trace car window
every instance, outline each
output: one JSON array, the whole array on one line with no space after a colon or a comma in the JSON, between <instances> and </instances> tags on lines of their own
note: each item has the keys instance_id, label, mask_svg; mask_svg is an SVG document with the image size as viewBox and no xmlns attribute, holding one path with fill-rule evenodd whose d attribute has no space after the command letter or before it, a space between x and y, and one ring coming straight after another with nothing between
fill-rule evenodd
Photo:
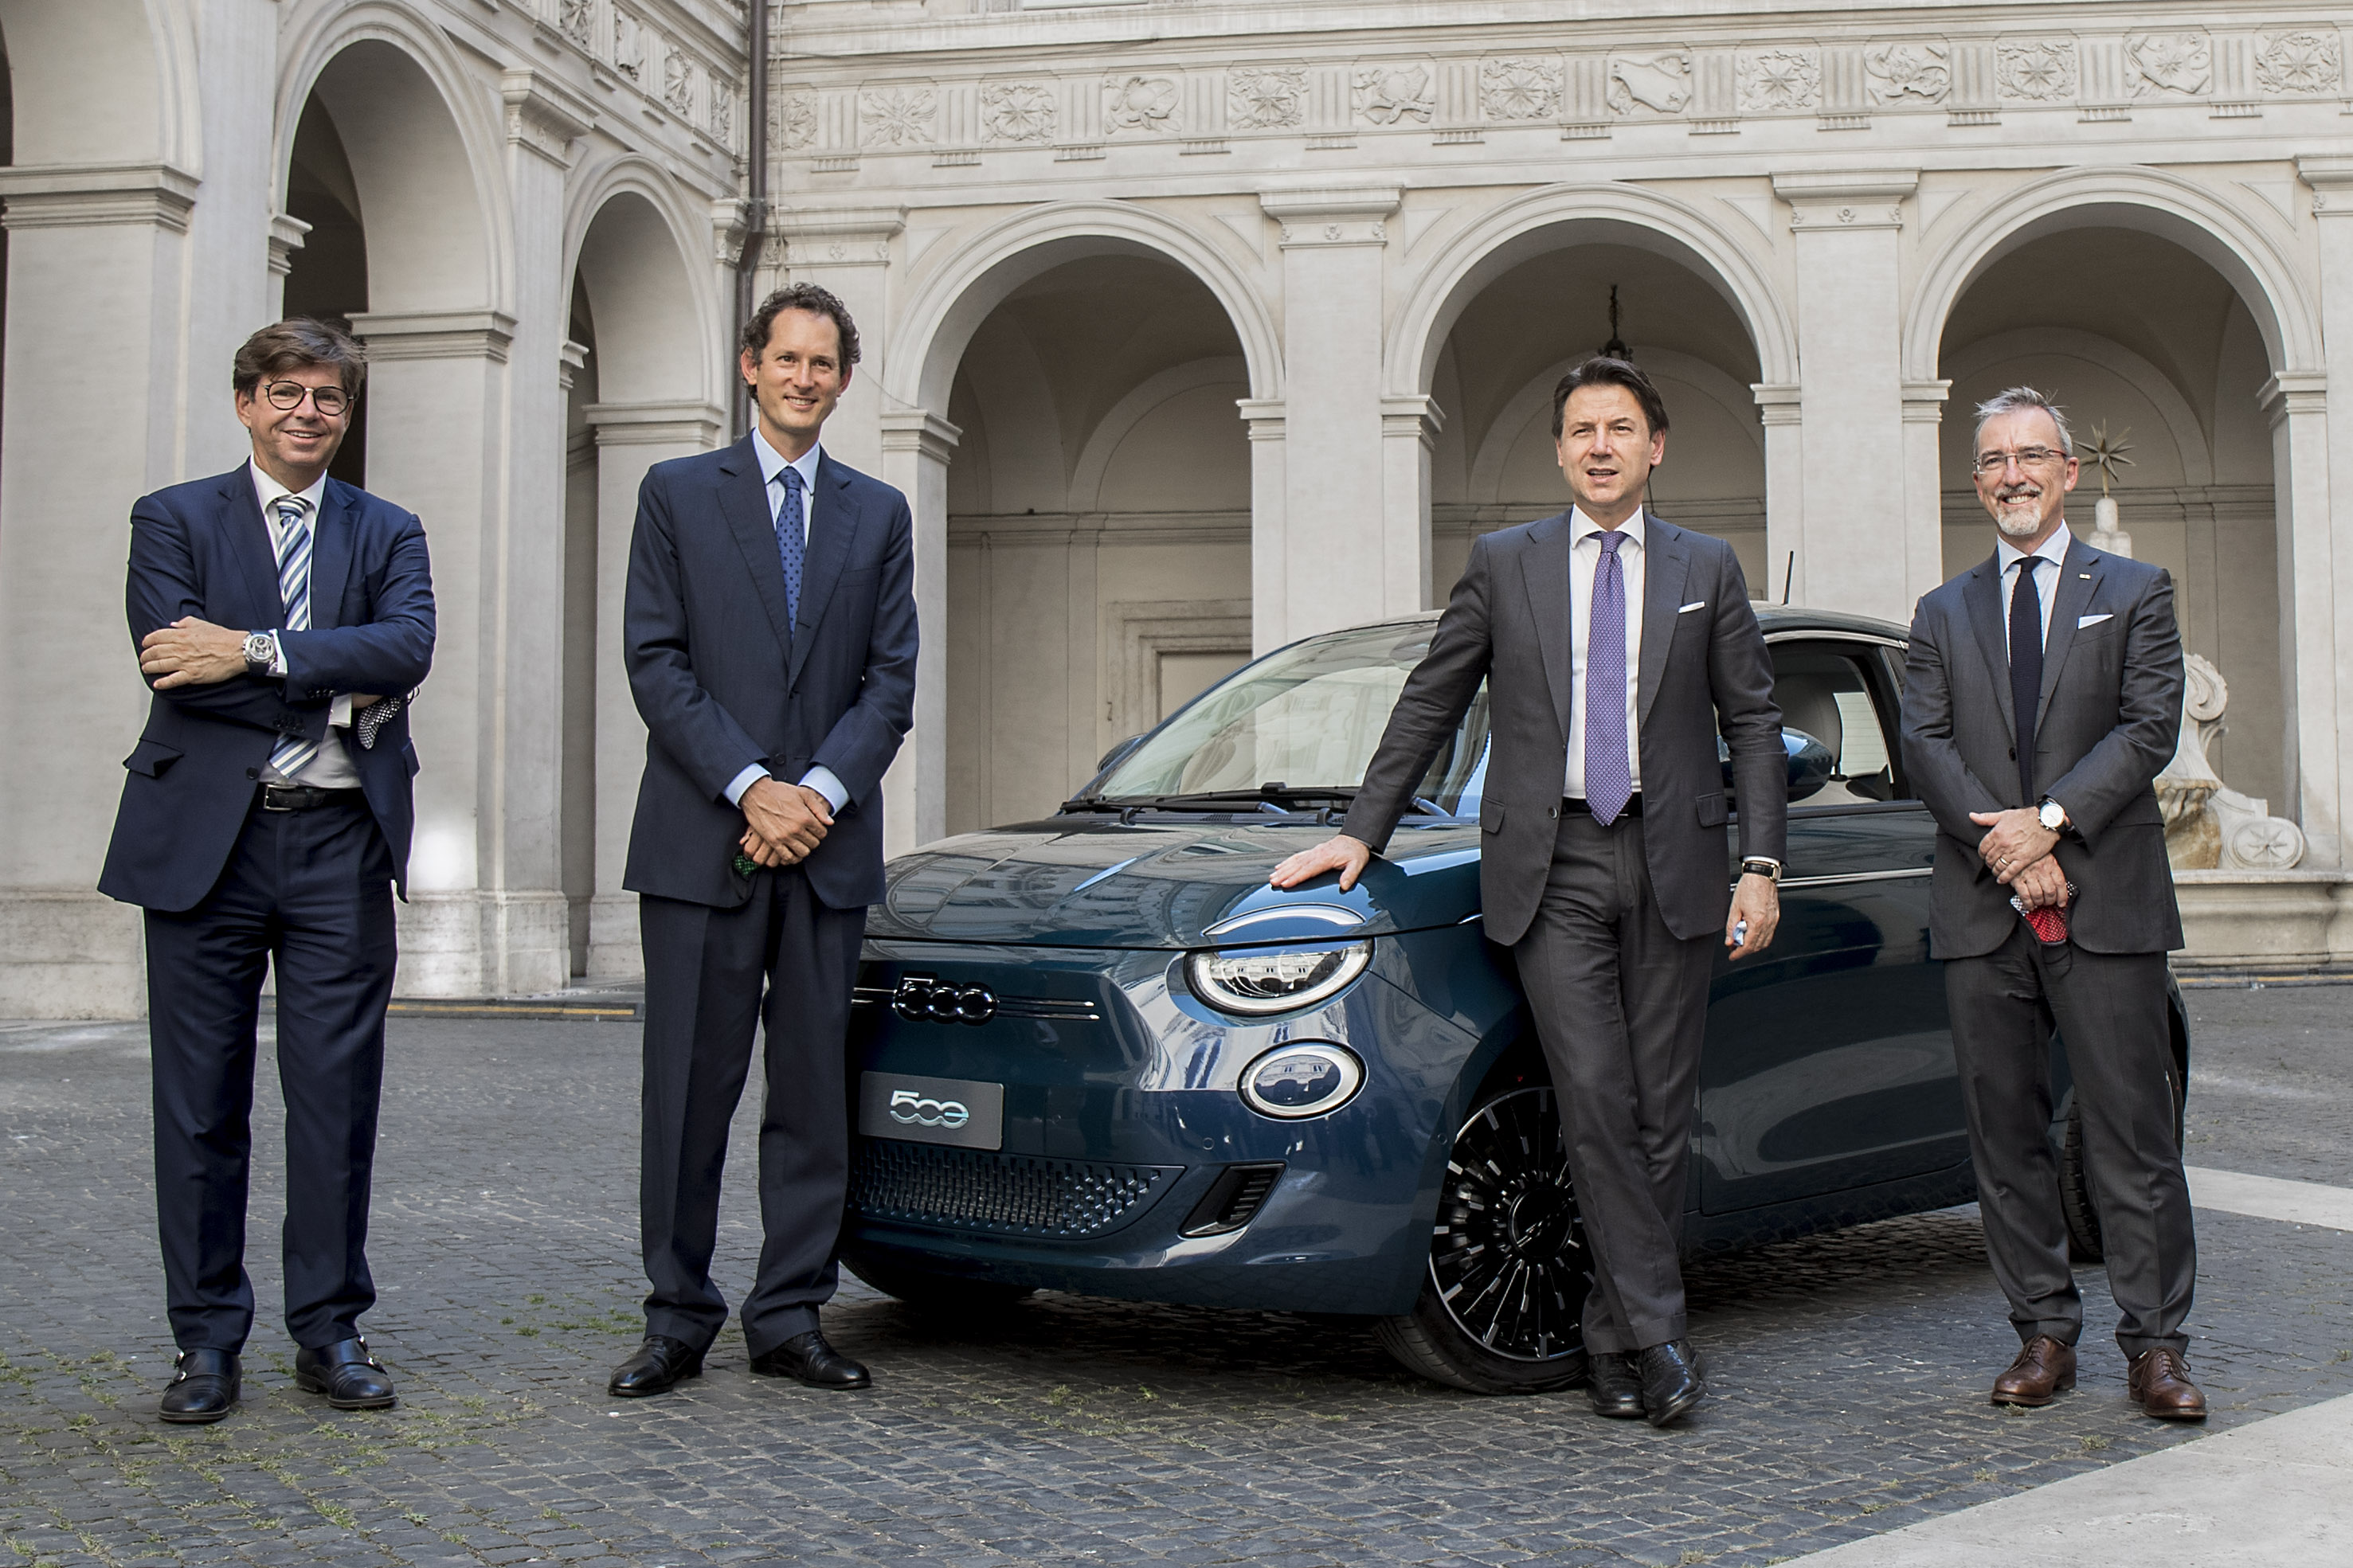
<instances>
[{"instance_id":1,"label":"car window","mask_svg":"<svg viewBox=\"0 0 2353 1568\"><path fill-rule=\"evenodd\" d=\"M1802 731L1829 750L1833 761L1829 784L1804 803L1810 807L1882 802L1895 798L1893 733L1882 716L1867 671L1874 656L1869 648L1850 649L1829 641L1788 641L1770 646L1776 675L1775 699L1782 712L1784 731Z\"/></svg>"}]
</instances>

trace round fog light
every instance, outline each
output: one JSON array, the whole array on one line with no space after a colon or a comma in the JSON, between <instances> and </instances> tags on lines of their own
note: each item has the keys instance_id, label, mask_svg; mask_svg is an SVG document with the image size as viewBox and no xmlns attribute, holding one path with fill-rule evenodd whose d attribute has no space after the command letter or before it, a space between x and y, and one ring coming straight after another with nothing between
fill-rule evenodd
<instances>
[{"instance_id":1,"label":"round fog light","mask_svg":"<svg viewBox=\"0 0 2353 1568\"><path fill-rule=\"evenodd\" d=\"M1325 1115L1347 1103L1362 1086L1365 1072L1356 1056L1341 1047L1321 1041L1281 1046L1259 1058L1241 1074L1240 1093L1250 1107L1263 1114L1285 1120Z\"/></svg>"}]
</instances>

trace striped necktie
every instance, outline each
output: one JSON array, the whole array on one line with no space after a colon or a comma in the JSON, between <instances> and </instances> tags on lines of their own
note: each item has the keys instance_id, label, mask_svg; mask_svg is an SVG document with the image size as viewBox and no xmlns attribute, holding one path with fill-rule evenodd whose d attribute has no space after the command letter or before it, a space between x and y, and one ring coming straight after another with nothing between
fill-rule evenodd
<instances>
[{"instance_id":1,"label":"striped necktie","mask_svg":"<svg viewBox=\"0 0 2353 1568\"><path fill-rule=\"evenodd\" d=\"M281 627L288 631L304 631L311 627L310 572L312 550L312 531L306 520L308 503L300 497L288 494L272 504L280 523L280 538L277 552L279 584L284 612ZM294 782L318 753L320 744L298 734L282 738L272 751L269 766L280 777Z\"/></svg>"}]
</instances>

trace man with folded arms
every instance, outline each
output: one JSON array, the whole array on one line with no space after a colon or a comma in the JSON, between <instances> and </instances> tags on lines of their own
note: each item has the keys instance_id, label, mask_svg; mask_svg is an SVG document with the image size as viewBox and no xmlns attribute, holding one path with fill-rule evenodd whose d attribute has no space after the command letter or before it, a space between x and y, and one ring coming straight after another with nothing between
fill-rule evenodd
<instances>
[{"instance_id":1,"label":"man with folded arms","mask_svg":"<svg viewBox=\"0 0 2353 1568\"><path fill-rule=\"evenodd\" d=\"M1938 823L1930 941L1945 976L1989 1253L2023 1348L1990 1391L1995 1405L2041 1406L2074 1384L2083 1306L2070 1267L2051 1127L2050 1037L2056 1027L2070 1064L2132 1400L2154 1418L2202 1421L2206 1400L2189 1377L2184 1330L2195 1284L2195 1239L2178 1136L2182 1088L2170 1046L2166 952L2183 944L2154 779L2175 752L2185 684L2168 574L2073 539L2063 509L2080 475L2064 415L2031 388L2015 387L1979 406L1972 462L1974 484L1997 529L1995 555L1922 597L1912 629L1901 726L1907 771Z\"/></svg>"}]
</instances>

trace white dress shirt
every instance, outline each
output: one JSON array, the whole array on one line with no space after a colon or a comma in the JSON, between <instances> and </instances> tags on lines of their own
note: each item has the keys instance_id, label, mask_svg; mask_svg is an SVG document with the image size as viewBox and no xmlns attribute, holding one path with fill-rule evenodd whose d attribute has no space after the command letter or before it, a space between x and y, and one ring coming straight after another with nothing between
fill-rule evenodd
<instances>
[{"instance_id":1,"label":"white dress shirt","mask_svg":"<svg viewBox=\"0 0 2353 1568\"><path fill-rule=\"evenodd\" d=\"M2053 563L2050 568L2037 568L2032 574L2038 597L2043 641L2047 647L2056 595L2067 552L2072 543L2072 535L2064 521L2031 553ZM2019 580L2025 574L2019 565L2026 554L2003 539L1998 541L1997 552L2003 589L2005 654L2008 650L2010 607Z\"/></svg>"},{"instance_id":2,"label":"white dress shirt","mask_svg":"<svg viewBox=\"0 0 2353 1568\"><path fill-rule=\"evenodd\" d=\"M335 730L350 731L353 706L351 693L337 693L331 701L330 733L311 759L290 779L265 763L263 776L267 782L339 789L361 787L361 780L344 741L331 732ZM248 467L269 536L274 568L287 531L274 507L280 498L295 494L306 503L304 518L311 531L312 560L315 564L320 511L327 476L323 474L302 492L292 492L249 459ZM283 679L288 669L282 645L274 631L269 634L273 650L269 674ZM316 596L311 595L314 626L318 609Z\"/></svg>"},{"instance_id":3,"label":"white dress shirt","mask_svg":"<svg viewBox=\"0 0 2353 1568\"><path fill-rule=\"evenodd\" d=\"M755 426L753 447L761 467L773 528L781 515L786 489L778 478L787 467L796 469L801 478L804 547L811 536L821 446L814 442L801 458L789 460L776 450ZM833 813L839 814L849 800L848 791L832 771L822 766L813 766L803 776L799 783L824 796ZM739 806L743 794L760 778L773 776L763 764L748 764L727 786L725 793L730 803Z\"/></svg>"},{"instance_id":4,"label":"white dress shirt","mask_svg":"<svg viewBox=\"0 0 2353 1568\"><path fill-rule=\"evenodd\" d=\"M1571 509L1572 672L1573 698L1564 793L1570 799L1585 799L1585 749L1587 688L1593 589L1602 550L1599 536L1602 529L1578 509ZM1645 515L1639 511L1620 526L1625 541L1617 549L1623 580L1626 611L1624 700L1632 785L1638 793L1641 786L1637 714L1645 576Z\"/></svg>"}]
</instances>

